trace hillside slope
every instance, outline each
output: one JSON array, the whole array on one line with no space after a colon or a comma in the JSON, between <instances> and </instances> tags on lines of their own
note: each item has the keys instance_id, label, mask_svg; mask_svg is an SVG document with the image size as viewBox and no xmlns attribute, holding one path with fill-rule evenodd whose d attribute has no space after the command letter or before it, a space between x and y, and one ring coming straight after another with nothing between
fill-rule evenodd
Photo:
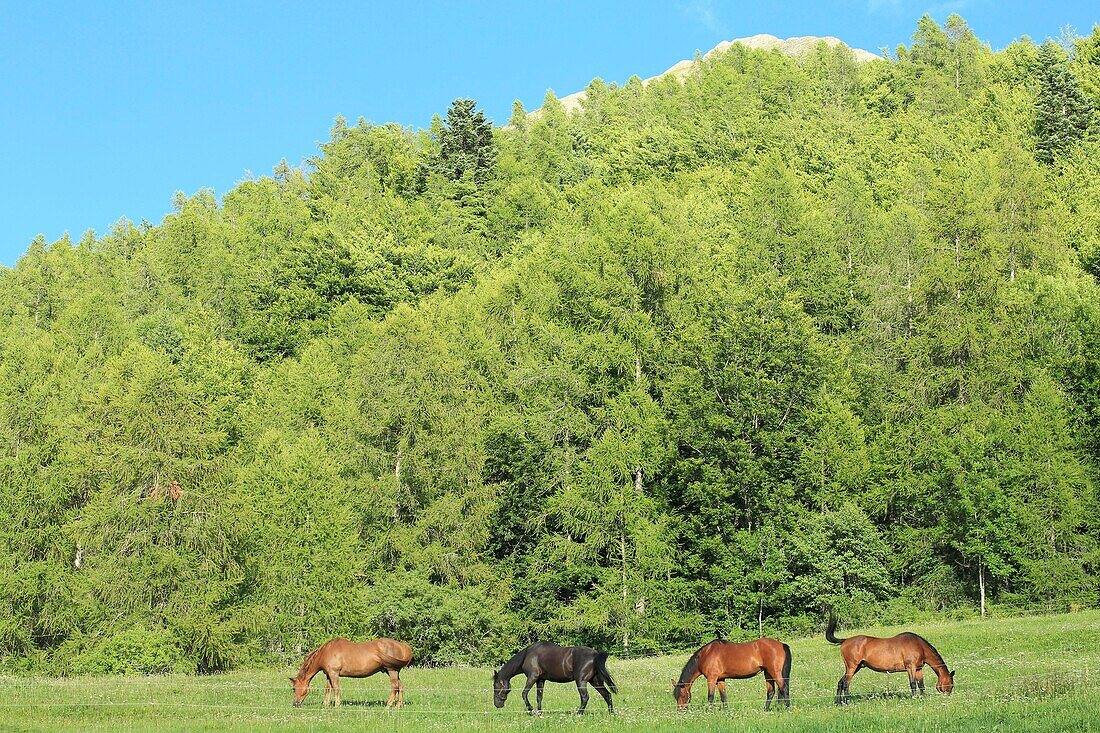
<instances>
[{"instance_id":1,"label":"hillside slope","mask_svg":"<svg viewBox=\"0 0 1100 733\"><path fill-rule=\"evenodd\" d=\"M160 224L120 222L107 235L35 242L13 270L0 270L0 662L8 670L54 674L191 673L292 662L330 637L396 636L411 643L420 662L485 664L539 636L634 653L679 649L714 635L802 634L833 607L853 626L1049 602L1096 605L1100 572L1100 137L1091 110L1100 105L1100 30L1079 40L1076 53L1023 41L995 54L954 15L945 30L926 17L898 57L862 65L842 49L816 46L799 58L734 44L682 80L588 86L589 105L570 115L551 97L536 120L517 111L512 129L495 129L471 100L459 100L427 131L338 119L317 157L301 170L286 165L223 194L182 195Z\"/></svg>"}]
</instances>

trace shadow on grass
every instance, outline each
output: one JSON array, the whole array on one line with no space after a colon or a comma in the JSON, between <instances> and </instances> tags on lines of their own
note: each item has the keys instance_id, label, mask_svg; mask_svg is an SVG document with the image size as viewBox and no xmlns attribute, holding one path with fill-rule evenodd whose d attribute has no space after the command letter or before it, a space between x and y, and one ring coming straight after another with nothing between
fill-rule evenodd
<instances>
[{"instance_id":1,"label":"shadow on grass","mask_svg":"<svg viewBox=\"0 0 1100 733\"><path fill-rule=\"evenodd\" d=\"M851 704L859 701L878 700L895 700L920 699L918 694L918 698L912 698L910 690L878 690L866 693L856 694L851 694L850 699L847 704Z\"/></svg>"},{"instance_id":2,"label":"shadow on grass","mask_svg":"<svg viewBox=\"0 0 1100 733\"><path fill-rule=\"evenodd\" d=\"M386 709L386 701L383 699L346 699L342 701L342 705L347 706L361 708L367 708ZM414 707L414 704L409 701L405 701L403 708ZM393 710L400 710L394 706Z\"/></svg>"}]
</instances>

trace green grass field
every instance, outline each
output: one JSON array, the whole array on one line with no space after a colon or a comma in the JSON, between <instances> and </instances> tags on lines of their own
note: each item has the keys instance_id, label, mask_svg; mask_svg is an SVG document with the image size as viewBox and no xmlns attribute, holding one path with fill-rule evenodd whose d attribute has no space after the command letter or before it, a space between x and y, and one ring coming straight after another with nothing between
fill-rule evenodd
<instances>
[{"instance_id":1,"label":"green grass field","mask_svg":"<svg viewBox=\"0 0 1100 733\"><path fill-rule=\"evenodd\" d=\"M1091 730L1100 716L1100 610L1054 616L924 624L910 629L926 636L957 671L955 693L949 698L933 691L934 675L928 672L929 696L923 700L910 700L906 675L860 672L852 682L853 705L835 709L832 696L842 669L838 649L819 638L789 640L794 656L791 680L793 703L792 711L763 713L764 678L730 682L730 708L707 708L705 681L697 681L690 710L677 712L669 689L686 656L611 661L609 665L620 686L615 717L609 717L601 699L593 693L586 717L570 713L579 700L573 686L547 684L542 718L526 716L517 687L501 712L491 707L488 668L407 669L404 674L408 704L398 712L384 710L389 681L383 676L342 682L344 707L322 709L323 676L317 677L302 709L291 708L287 669L252 670L208 677L0 678L0 731L334 731L477 730L742 731ZM896 634L901 628L842 629L838 633Z\"/></svg>"}]
</instances>

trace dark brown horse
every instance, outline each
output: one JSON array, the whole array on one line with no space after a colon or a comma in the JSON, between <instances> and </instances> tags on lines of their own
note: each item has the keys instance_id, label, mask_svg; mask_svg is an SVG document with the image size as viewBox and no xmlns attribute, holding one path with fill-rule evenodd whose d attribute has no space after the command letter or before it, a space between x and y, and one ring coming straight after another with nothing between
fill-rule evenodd
<instances>
[{"instance_id":1,"label":"dark brown horse","mask_svg":"<svg viewBox=\"0 0 1100 733\"><path fill-rule=\"evenodd\" d=\"M293 690L293 706L300 707L310 688L310 682L317 673L323 671L327 679L326 695L322 705L328 705L331 695L335 693L335 706L341 705L339 682L339 677L364 678L381 671L387 672L391 682L391 691L386 706L391 707L395 700L399 708L404 702L404 689L398 672L412 662L413 654L408 644L388 638L382 638L362 643L352 642L345 638L334 638L309 654L304 660L296 677L290 677Z\"/></svg>"},{"instance_id":2,"label":"dark brown horse","mask_svg":"<svg viewBox=\"0 0 1100 733\"><path fill-rule=\"evenodd\" d=\"M537 710L541 714L544 685L545 681L560 682L575 682L580 696L580 706L577 712L583 715L589 699L587 687L589 682L605 700L609 712L613 712L612 693L618 694L617 687L606 666L608 653L587 647L563 647L553 644L537 642L515 654L493 677L494 705L498 708L503 707L510 690L510 679L521 673L526 674L526 682L522 695L527 711L533 712L528 696L531 687L537 684Z\"/></svg>"},{"instance_id":3,"label":"dark brown horse","mask_svg":"<svg viewBox=\"0 0 1100 733\"><path fill-rule=\"evenodd\" d=\"M840 645L846 671L839 680L835 700L836 704L846 704L850 699L850 682L855 673L864 667L880 672L908 672L911 696L924 695L923 668L927 665L937 673L937 690L948 695L953 690L954 671L949 670L941 655L930 643L921 636L908 632L887 638L859 635L844 639L835 637L836 617L830 617L825 638L831 643Z\"/></svg>"},{"instance_id":4,"label":"dark brown horse","mask_svg":"<svg viewBox=\"0 0 1100 733\"><path fill-rule=\"evenodd\" d=\"M679 681L674 683L673 695L679 708L684 709L690 701L692 684L700 676L704 676L708 683L708 702L713 704L715 689L719 691L723 706L727 702L725 680L750 678L762 672L765 674L767 694L765 710L769 709L777 689L780 702L790 707L789 681L792 658L790 646L770 638L762 638L752 642L737 643L716 639L697 650L689 659L682 671Z\"/></svg>"}]
</instances>

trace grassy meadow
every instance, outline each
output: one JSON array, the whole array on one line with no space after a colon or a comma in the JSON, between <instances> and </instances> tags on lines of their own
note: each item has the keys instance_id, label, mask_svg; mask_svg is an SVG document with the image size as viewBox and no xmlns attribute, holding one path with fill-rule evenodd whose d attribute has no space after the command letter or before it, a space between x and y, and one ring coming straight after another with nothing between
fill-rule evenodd
<instances>
[{"instance_id":1,"label":"grassy meadow","mask_svg":"<svg viewBox=\"0 0 1100 733\"><path fill-rule=\"evenodd\" d=\"M944 622L910 627L928 637L957 671L955 693L949 697L933 692L934 674L927 673L928 698L909 700L906 675L860 672L852 682L853 705L835 709L832 697L841 669L839 652L820 637L788 640L794 652L791 711L763 713L764 678L729 683L729 709L705 706L705 681L697 681L691 706L684 712L677 711L670 695L671 678L677 675L685 656L611 661L610 667L620 686L616 715L609 719L601 699L593 693L587 716L579 717L569 712L579 701L573 686L547 684L542 718L524 715L518 684L503 711L491 707L488 669L462 667L406 669L407 703L401 711L385 711L388 682L384 676L343 681L343 708L322 708L323 676L317 677L302 709L291 708L287 669L248 670L213 676L38 678L1 678L0 731L286 731L507 730L722 731L1001 730L1055 731L1092 729L1100 706L1100 610L1054 616ZM841 629L843 637L859 632L888 635L901 628Z\"/></svg>"}]
</instances>

